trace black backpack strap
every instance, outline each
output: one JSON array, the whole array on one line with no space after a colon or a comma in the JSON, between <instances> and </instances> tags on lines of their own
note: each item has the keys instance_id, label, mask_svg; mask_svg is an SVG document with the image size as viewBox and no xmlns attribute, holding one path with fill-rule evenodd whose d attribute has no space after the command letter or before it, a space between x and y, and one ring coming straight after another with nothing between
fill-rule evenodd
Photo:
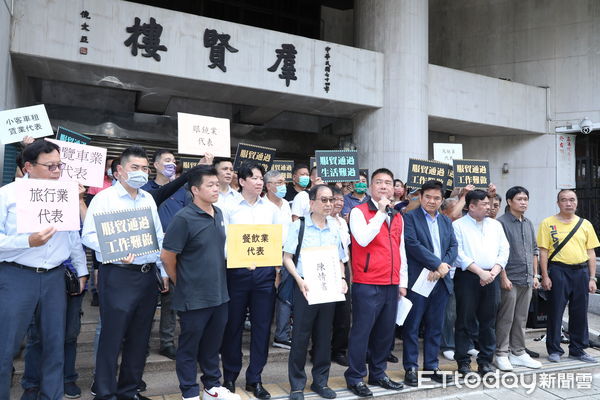
<instances>
[{"instance_id":1,"label":"black backpack strap","mask_svg":"<svg viewBox=\"0 0 600 400\"><path fill-rule=\"evenodd\" d=\"M297 265L298 260L300 253L304 234L305 226L305 218L303 217L299 217L300 223L300 227L298 237L298 242L296 250L294 255L293 258L294 265Z\"/></svg>"},{"instance_id":2,"label":"black backpack strap","mask_svg":"<svg viewBox=\"0 0 600 400\"><path fill-rule=\"evenodd\" d=\"M565 238L555 249L549 257L547 262L550 262L556 255L567 243L577 231L582 224L584 219L583 218L579 218L579 220L575 226L569 233Z\"/></svg>"}]
</instances>

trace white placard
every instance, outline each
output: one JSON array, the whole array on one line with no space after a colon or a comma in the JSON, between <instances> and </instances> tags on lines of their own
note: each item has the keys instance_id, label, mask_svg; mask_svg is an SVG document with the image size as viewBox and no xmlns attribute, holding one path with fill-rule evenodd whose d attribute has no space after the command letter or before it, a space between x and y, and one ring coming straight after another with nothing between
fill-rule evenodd
<instances>
[{"instance_id":1,"label":"white placard","mask_svg":"<svg viewBox=\"0 0 600 400\"><path fill-rule=\"evenodd\" d=\"M338 249L334 246L324 246L320 247L310 247L301 249L302 269L304 280L308 286L307 299L309 305L341 301L345 301L345 297L342 291L342 280L339 254Z\"/></svg>"},{"instance_id":2,"label":"white placard","mask_svg":"<svg viewBox=\"0 0 600 400\"><path fill-rule=\"evenodd\" d=\"M201 155L205 155L207 152L215 156L222 157L231 157L230 138L230 123L229 119L212 117L183 113L178 113L178 151L180 154Z\"/></svg>"},{"instance_id":3,"label":"white placard","mask_svg":"<svg viewBox=\"0 0 600 400\"><path fill-rule=\"evenodd\" d=\"M96 187L103 187L104 176L107 153L107 149L99 147L86 145L46 138L46 140L55 144L60 147L60 152L61 162L66 164L61 173L61 180L74 180L85 186Z\"/></svg>"},{"instance_id":4,"label":"white placard","mask_svg":"<svg viewBox=\"0 0 600 400\"><path fill-rule=\"evenodd\" d=\"M0 111L0 143L5 144L15 143L22 141L24 137L29 136L35 138L50 136L54 134L44 105L37 105L33 106L25 107L15 109Z\"/></svg>"},{"instance_id":5,"label":"white placard","mask_svg":"<svg viewBox=\"0 0 600 400\"><path fill-rule=\"evenodd\" d=\"M434 156L434 160L445 163L452 164L453 159L463 159L463 149L462 144L452 143L433 143Z\"/></svg>"},{"instance_id":6,"label":"white placard","mask_svg":"<svg viewBox=\"0 0 600 400\"><path fill-rule=\"evenodd\" d=\"M17 233L24 233L38 232L51 226L55 227L59 231L78 231L80 227L79 204L79 193L77 181L63 181L47 179L28 179L22 178L15 181L15 188L17 197L16 210Z\"/></svg>"},{"instance_id":7,"label":"white placard","mask_svg":"<svg viewBox=\"0 0 600 400\"><path fill-rule=\"evenodd\" d=\"M557 159L556 166L556 181L557 189L571 189L576 187L576 179L575 174L576 170L575 145L576 135L564 134L557 134L556 143L556 155Z\"/></svg>"}]
</instances>

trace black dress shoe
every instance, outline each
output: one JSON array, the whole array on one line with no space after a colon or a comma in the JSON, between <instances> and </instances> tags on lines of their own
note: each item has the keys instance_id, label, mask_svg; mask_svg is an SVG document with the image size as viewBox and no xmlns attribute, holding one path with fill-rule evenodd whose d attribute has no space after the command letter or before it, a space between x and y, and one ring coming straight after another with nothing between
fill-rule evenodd
<instances>
[{"instance_id":1,"label":"black dress shoe","mask_svg":"<svg viewBox=\"0 0 600 400\"><path fill-rule=\"evenodd\" d=\"M435 368L428 376L435 382L440 383L451 383L453 380L453 376L450 374L442 374L442 372L439 368Z\"/></svg>"},{"instance_id":2,"label":"black dress shoe","mask_svg":"<svg viewBox=\"0 0 600 400\"><path fill-rule=\"evenodd\" d=\"M223 383L223 387L224 387L230 391L230 392L235 393L235 381L224 380Z\"/></svg>"},{"instance_id":3,"label":"black dress shoe","mask_svg":"<svg viewBox=\"0 0 600 400\"><path fill-rule=\"evenodd\" d=\"M539 358L540 356L540 354L534 351L530 350L526 348L525 350L528 355L533 358Z\"/></svg>"},{"instance_id":4,"label":"black dress shoe","mask_svg":"<svg viewBox=\"0 0 600 400\"><path fill-rule=\"evenodd\" d=\"M357 396L362 397L368 397L373 396L373 394L368 387L364 382L359 382L358 384L352 385L348 384L347 386L349 390Z\"/></svg>"},{"instance_id":5,"label":"black dress shoe","mask_svg":"<svg viewBox=\"0 0 600 400\"><path fill-rule=\"evenodd\" d=\"M304 400L304 396L303 391L294 391L290 392L289 400Z\"/></svg>"},{"instance_id":6,"label":"black dress shoe","mask_svg":"<svg viewBox=\"0 0 600 400\"><path fill-rule=\"evenodd\" d=\"M458 364L458 374L462 377L466 376L468 373L472 372L470 365L471 364L467 362L463 362Z\"/></svg>"},{"instance_id":7,"label":"black dress shoe","mask_svg":"<svg viewBox=\"0 0 600 400\"><path fill-rule=\"evenodd\" d=\"M176 358L176 349L173 345L169 345L171 346L168 346L159 350L159 354L168 358L172 360L175 360Z\"/></svg>"},{"instance_id":8,"label":"black dress shoe","mask_svg":"<svg viewBox=\"0 0 600 400\"><path fill-rule=\"evenodd\" d=\"M493 373L494 371L488 363L483 363L478 365L478 372L482 377L489 373Z\"/></svg>"},{"instance_id":9,"label":"black dress shoe","mask_svg":"<svg viewBox=\"0 0 600 400\"><path fill-rule=\"evenodd\" d=\"M382 378L376 379L369 379L368 383L371 385L374 385L382 387L389 390L402 390L405 386L401 383L393 381L386 375L385 374Z\"/></svg>"},{"instance_id":10,"label":"black dress shoe","mask_svg":"<svg viewBox=\"0 0 600 400\"><path fill-rule=\"evenodd\" d=\"M327 399L332 399L336 398L336 394L332 389L327 386L321 386L317 385L313 382L310 387L312 391L313 391L321 397Z\"/></svg>"},{"instance_id":11,"label":"black dress shoe","mask_svg":"<svg viewBox=\"0 0 600 400\"><path fill-rule=\"evenodd\" d=\"M147 390L147 385L145 381L141 380L139 386L138 384L137 391L138 393L143 392Z\"/></svg>"},{"instance_id":12,"label":"black dress shoe","mask_svg":"<svg viewBox=\"0 0 600 400\"><path fill-rule=\"evenodd\" d=\"M391 353L388 355L387 362L394 363L398 363L399 361L399 360L396 356Z\"/></svg>"},{"instance_id":13,"label":"black dress shoe","mask_svg":"<svg viewBox=\"0 0 600 400\"><path fill-rule=\"evenodd\" d=\"M348 362L347 357L344 353L338 353L332 356L332 361L338 364L339 365L347 367L348 366Z\"/></svg>"},{"instance_id":14,"label":"black dress shoe","mask_svg":"<svg viewBox=\"0 0 600 400\"><path fill-rule=\"evenodd\" d=\"M416 387L418 386L418 378L417 371L415 368L411 368L405 371L404 381L404 384L409 386Z\"/></svg>"},{"instance_id":15,"label":"black dress shoe","mask_svg":"<svg viewBox=\"0 0 600 400\"><path fill-rule=\"evenodd\" d=\"M151 400L151 399L142 395L138 393L134 397L130 398L121 397L117 397L117 400Z\"/></svg>"},{"instance_id":16,"label":"black dress shoe","mask_svg":"<svg viewBox=\"0 0 600 400\"><path fill-rule=\"evenodd\" d=\"M246 384L246 388L245 386L246 391L252 392L255 398L263 400L269 399L271 398L271 394L264 388L260 382L253 384Z\"/></svg>"}]
</instances>

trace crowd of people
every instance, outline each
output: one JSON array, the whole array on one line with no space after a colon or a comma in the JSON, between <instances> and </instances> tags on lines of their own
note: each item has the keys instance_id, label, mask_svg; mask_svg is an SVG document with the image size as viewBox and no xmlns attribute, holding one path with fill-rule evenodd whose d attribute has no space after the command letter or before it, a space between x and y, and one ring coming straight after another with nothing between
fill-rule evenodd
<instances>
[{"instance_id":1,"label":"crowd of people","mask_svg":"<svg viewBox=\"0 0 600 400\"><path fill-rule=\"evenodd\" d=\"M83 292L90 287L97 297L100 315L96 331L93 395L96 399L117 400L145 399L143 375L156 307L160 300L160 354L175 360L182 399L240 400L235 388L243 368L242 337L246 325L250 328L250 358L244 372L244 388L259 400L271 397L261 378L271 346L289 349L288 368L291 400L303 400L307 379L305 367L308 357L312 364L310 389L328 400L337 396L327 383L332 361L346 367L344 375L349 391L360 397L372 396L370 385L396 390L418 385L423 374L437 382L450 382L452 378L439 369L439 355L455 361L461 377L471 373L471 357L475 357L478 373L483 376L498 369L508 372L517 366L541 368L536 354L525 347L525 327L534 288L546 290L548 300L547 357L550 362L561 362L561 328L564 309L569 304L569 357L590 363L597 360L584 351L588 346L587 312L588 294L596 291L596 260L597 236L590 222L577 216L577 196L573 190L560 190L557 196L558 213L543 220L537 230L526 216L530 193L521 185L507 189L505 213L499 215L502 200L493 184L486 191L469 186L447 193L440 181L427 181L417 190L409 190L389 169L380 168L352 183L323 183L316 170L298 162L293 168L293 181L287 184L280 172L247 162L234 172L232 159L204 156L199 165L183 173L172 151L158 150L150 161L142 146L130 146L117 158L107 160L103 188L80 188L81 231L58 232L52 227L30 234L17 233L15 183L0 187L0 399L9 399L14 359L26 337L22 400L76 398L81 396L75 364ZM128 256L120 261L103 263L94 216L105 212L150 208L160 252ZM268 267L226 268L226 229L229 224L282 224L282 263ZM303 248L336 247L344 301L310 304L307 298L311 288L304 278ZM29 141L18 160L18 174L25 179L59 179L63 165L58 145L42 140ZM392 354L397 332L396 319L399 301L403 296L413 304L401 328L404 382L393 381L387 374L388 363L400 361ZM65 270L79 277L79 290L66 292ZM431 290L427 295L412 289L426 281ZM423 364L419 366L419 339L422 334ZM92 269L88 269L85 250L91 251ZM152 165L157 177L149 182ZM176 323L181 331L175 342Z\"/></svg>"}]
</instances>

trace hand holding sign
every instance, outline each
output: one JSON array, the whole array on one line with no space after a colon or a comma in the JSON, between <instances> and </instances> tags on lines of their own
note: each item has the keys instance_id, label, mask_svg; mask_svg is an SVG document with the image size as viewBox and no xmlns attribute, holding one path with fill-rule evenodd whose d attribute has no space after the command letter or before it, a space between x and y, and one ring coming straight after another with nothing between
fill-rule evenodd
<instances>
[{"instance_id":1,"label":"hand holding sign","mask_svg":"<svg viewBox=\"0 0 600 400\"><path fill-rule=\"evenodd\" d=\"M29 237L28 241L30 247L37 247L45 245L50 239L57 231L55 227L50 226L37 233L32 233Z\"/></svg>"}]
</instances>

